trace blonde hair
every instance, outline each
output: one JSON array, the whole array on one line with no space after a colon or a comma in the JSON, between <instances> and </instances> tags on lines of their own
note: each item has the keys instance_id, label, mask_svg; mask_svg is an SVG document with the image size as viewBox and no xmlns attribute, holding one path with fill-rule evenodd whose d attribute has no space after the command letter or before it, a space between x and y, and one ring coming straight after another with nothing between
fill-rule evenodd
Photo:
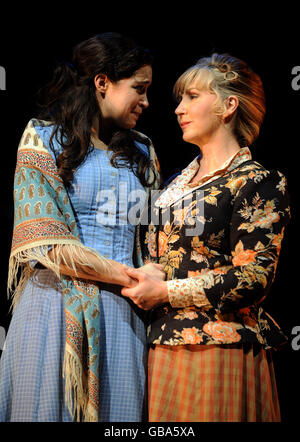
<instances>
[{"instance_id":1,"label":"blonde hair","mask_svg":"<svg viewBox=\"0 0 300 442\"><path fill-rule=\"evenodd\" d=\"M225 110L224 102L228 97L232 95L238 98L239 103L232 122L232 127L233 133L241 146L250 146L258 136L265 113L265 94L261 79L245 62L228 54L219 54L215 53L209 57L202 58L193 66L188 69L179 77L174 86L174 94L178 100L189 86L193 83L201 90L209 91L216 94L215 110L217 115L222 115Z\"/></svg>"}]
</instances>

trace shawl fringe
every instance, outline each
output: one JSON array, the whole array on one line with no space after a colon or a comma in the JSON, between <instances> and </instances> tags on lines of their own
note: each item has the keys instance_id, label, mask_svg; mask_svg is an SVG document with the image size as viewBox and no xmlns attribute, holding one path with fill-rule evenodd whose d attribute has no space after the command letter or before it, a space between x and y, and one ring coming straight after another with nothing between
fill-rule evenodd
<instances>
[{"instance_id":1,"label":"shawl fringe","mask_svg":"<svg viewBox=\"0 0 300 442\"><path fill-rule=\"evenodd\" d=\"M88 392L87 379L82 369L82 364L78 363L78 359L72 352L67 343L64 357L63 372L63 376L65 379L65 401L71 414L72 418L78 422L98 422L98 416L94 407L90 406L88 399Z\"/></svg>"},{"instance_id":2,"label":"shawl fringe","mask_svg":"<svg viewBox=\"0 0 300 442\"><path fill-rule=\"evenodd\" d=\"M12 308L15 309L19 301L24 288L28 280L34 271L34 267L30 266L30 261L38 261L47 268L53 271L58 278L61 279L60 265L63 265L77 274L77 268L82 266L86 269L96 270L89 260L86 253L87 251L97 257L103 266L103 271L111 269L112 267L109 261L104 258L94 250L79 244L53 244L53 260L48 257L49 248L49 244L22 250L11 254L9 262L8 285L8 294L12 299ZM98 420L97 411L89 402L87 381L87 377L81 362L78 357L73 351L72 347L66 342L65 347L63 369L63 376L65 380L65 401L73 419L78 421L95 422ZM68 255L69 259L65 259L64 255Z\"/></svg>"},{"instance_id":3,"label":"shawl fringe","mask_svg":"<svg viewBox=\"0 0 300 442\"><path fill-rule=\"evenodd\" d=\"M103 272L112 271L113 267L109 261L94 250L78 243L74 244L74 240L72 244L62 243L56 243L37 246L12 253L9 259L8 282L8 297L12 297L12 308L15 309L20 299L21 294L28 280L33 273L35 268L30 265L30 261L38 261L45 267L53 271L59 280L62 274L60 268L61 264L74 273L78 278L78 267L82 267L82 271L86 272L90 269L96 271L94 266L90 262L86 252L95 255L101 264ZM51 260L48 254L49 250L49 246L53 246L53 252ZM19 270L22 270L21 274L19 276ZM67 254L69 259L64 258Z\"/></svg>"}]
</instances>

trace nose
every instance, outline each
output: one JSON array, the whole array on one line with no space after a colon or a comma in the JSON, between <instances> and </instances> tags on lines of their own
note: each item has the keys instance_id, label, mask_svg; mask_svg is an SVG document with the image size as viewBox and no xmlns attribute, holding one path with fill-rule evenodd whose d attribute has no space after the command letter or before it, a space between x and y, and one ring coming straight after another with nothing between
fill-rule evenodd
<instances>
[{"instance_id":1,"label":"nose","mask_svg":"<svg viewBox=\"0 0 300 442\"><path fill-rule=\"evenodd\" d=\"M185 108L182 101L178 104L178 105L176 109L175 110L175 114L178 116L183 115L181 114L185 113Z\"/></svg>"},{"instance_id":2,"label":"nose","mask_svg":"<svg viewBox=\"0 0 300 442\"><path fill-rule=\"evenodd\" d=\"M144 94L141 98L140 103L141 107L145 109L149 107L149 103L148 98L146 94Z\"/></svg>"}]
</instances>

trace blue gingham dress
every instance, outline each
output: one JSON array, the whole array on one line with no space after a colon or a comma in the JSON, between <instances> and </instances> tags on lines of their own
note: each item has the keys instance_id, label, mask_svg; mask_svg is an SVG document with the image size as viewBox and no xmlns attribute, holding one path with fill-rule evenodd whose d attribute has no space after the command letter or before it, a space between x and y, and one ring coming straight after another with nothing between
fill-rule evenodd
<instances>
[{"instance_id":1,"label":"blue gingham dress","mask_svg":"<svg viewBox=\"0 0 300 442\"><path fill-rule=\"evenodd\" d=\"M64 306L59 281L49 269L35 269L34 273L23 291L21 299L12 317L0 363L0 421L68 421L72 420L64 401L64 384L62 376L62 368L65 338ZM82 242L87 246L93 248L106 257L131 266L134 246L135 225L127 222L128 211L133 210L144 190L138 178L127 168L113 168L110 163L111 152L94 148L75 173L69 193ZM146 336L143 314L126 298L106 290L101 290L100 338L100 387L99 422L137 422L145 419L146 373ZM47 146L52 126L36 128ZM115 196L115 204L108 203L106 191L113 191ZM138 147L148 152L146 147L138 142ZM113 215L108 218L107 213L112 214L112 205L116 206ZM131 195L138 195L136 201ZM127 201L130 194L132 202ZM60 147L56 145L57 152Z\"/></svg>"}]
</instances>

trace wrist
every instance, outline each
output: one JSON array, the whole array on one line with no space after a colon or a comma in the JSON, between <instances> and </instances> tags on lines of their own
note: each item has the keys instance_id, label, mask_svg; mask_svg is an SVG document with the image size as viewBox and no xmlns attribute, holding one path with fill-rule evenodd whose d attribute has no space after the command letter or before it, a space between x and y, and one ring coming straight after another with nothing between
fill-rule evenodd
<instances>
[{"instance_id":1,"label":"wrist","mask_svg":"<svg viewBox=\"0 0 300 442\"><path fill-rule=\"evenodd\" d=\"M108 272L104 275L102 275L102 282L108 283L109 284L118 285L126 287L128 287L132 285L132 278L126 273L126 269L127 265L116 262L112 260L108 260L111 265L111 267Z\"/></svg>"},{"instance_id":2,"label":"wrist","mask_svg":"<svg viewBox=\"0 0 300 442\"><path fill-rule=\"evenodd\" d=\"M162 304L171 302L169 301L168 288L167 281L161 281L161 302Z\"/></svg>"}]
</instances>

